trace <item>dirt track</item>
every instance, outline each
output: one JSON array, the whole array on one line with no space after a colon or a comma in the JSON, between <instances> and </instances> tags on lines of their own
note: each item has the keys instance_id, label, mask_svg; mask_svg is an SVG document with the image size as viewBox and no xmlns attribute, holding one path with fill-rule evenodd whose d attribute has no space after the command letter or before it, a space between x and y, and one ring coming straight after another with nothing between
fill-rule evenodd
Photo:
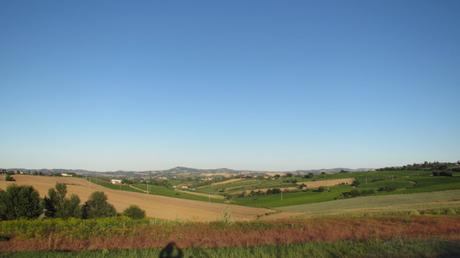
<instances>
[{"instance_id":1,"label":"dirt track","mask_svg":"<svg viewBox=\"0 0 460 258\"><path fill-rule=\"evenodd\" d=\"M213 203L198 201L181 199L155 195L150 195L139 193L115 190L91 183L81 178L54 177L42 176L15 175L16 182L7 182L3 180L0 181L0 188L5 189L7 184L15 183L19 185L32 185L43 196L47 193L48 189L53 187L58 182L67 184L68 194L76 194L80 197L82 201L86 201L92 192L97 191L102 191L106 193L108 197L108 201L114 205L116 209L120 212L129 206L133 204L137 205L146 211L146 216L151 217L173 220L210 221L221 220L225 212L229 213L232 220L250 220L254 219L259 215L271 212L271 210L259 208L254 208L234 205Z\"/></svg>"}]
</instances>

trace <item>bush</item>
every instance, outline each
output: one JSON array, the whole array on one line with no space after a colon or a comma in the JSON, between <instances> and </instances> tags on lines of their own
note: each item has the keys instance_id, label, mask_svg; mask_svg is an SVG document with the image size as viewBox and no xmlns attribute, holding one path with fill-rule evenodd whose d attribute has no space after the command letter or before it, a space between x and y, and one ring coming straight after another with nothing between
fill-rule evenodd
<instances>
[{"instance_id":1,"label":"bush","mask_svg":"<svg viewBox=\"0 0 460 258\"><path fill-rule=\"evenodd\" d=\"M5 181L16 181L11 175L7 174L5 176Z\"/></svg>"},{"instance_id":2,"label":"bush","mask_svg":"<svg viewBox=\"0 0 460 258\"><path fill-rule=\"evenodd\" d=\"M398 188L396 186L392 185L388 185L381 187L377 190L380 191L384 191L389 192L394 191Z\"/></svg>"},{"instance_id":3,"label":"bush","mask_svg":"<svg viewBox=\"0 0 460 258\"><path fill-rule=\"evenodd\" d=\"M316 192L322 192L329 191L329 188L322 186L318 187L315 191Z\"/></svg>"},{"instance_id":4,"label":"bush","mask_svg":"<svg viewBox=\"0 0 460 258\"><path fill-rule=\"evenodd\" d=\"M102 192L96 192L92 193L88 201L83 205L82 212L82 217L85 218L96 218L109 217L116 216L116 211L113 205L109 204L107 201L107 196Z\"/></svg>"},{"instance_id":5,"label":"bush","mask_svg":"<svg viewBox=\"0 0 460 258\"><path fill-rule=\"evenodd\" d=\"M450 208L446 208L448 209L445 209L444 213L447 215L456 215L457 213L454 209Z\"/></svg>"},{"instance_id":6,"label":"bush","mask_svg":"<svg viewBox=\"0 0 460 258\"><path fill-rule=\"evenodd\" d=\"M7 187L6 191L0 190L0 218L2 219L9 220L23 218L37 218L42 212L42 208L40 200L39 193L31 186L18 186L14 184Z\"/></svg>"},{"instance_id":7,"label":"bush","mask_svg":"<svg viewBox=\"0 0 460 258\"><path fill-rule=\"evenodd\" d=\"M452 172L450 171L433 171L432 174L434 176L446 176L450 177L453 176Z\"/></svg>"},{"instance_id":8,"label":"bush","mask_svg":"<svg viewBox=\"0 0 460 258\"><path fill-rule=\"evenodd\" d=\"M360 190L354 189L348 192L343 192L342 194L342 198L351 198L361 196L370 195L375 194L375 190L371 189L367 190Z\"/></svg>"},{"instance_id":9,"label":"bush","mask_svg":"<svg viewBox=\"0 0 460 258\"><path fill-rule=\"evenodd\" d=\"M351 186L358 187L360 185L360 181L356 179L352 182Z\"/></svg>"},{"instance_id":10,"label":"bush","mask_svg":"<svg viewBox=\"0 0 460 258\"><path fill-rule=\"evenodd\" d=\"M123 215L124 215L130 218L135 219L141 219L145 218L145 211L140 208L136 205L132 205L123 211Z\"/></svg>"},{"instance_id":11,"label":"bush","mask_svg":"<svg viewBox=\"0 0 460 258\"><path fill-rule=\"evenodd\" d=\"M413 216L420 216L420 212L416 210L410 210L408 214L408 215Z\"/></svg>"}]
</instances>

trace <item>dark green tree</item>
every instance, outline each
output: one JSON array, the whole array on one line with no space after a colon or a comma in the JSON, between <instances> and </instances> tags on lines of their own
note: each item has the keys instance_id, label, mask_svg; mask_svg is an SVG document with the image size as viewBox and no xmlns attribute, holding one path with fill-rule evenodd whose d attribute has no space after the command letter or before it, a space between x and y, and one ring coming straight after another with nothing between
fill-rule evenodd
<instances>
[{"instance_id":1,"label":"dark green tree","mask_svg":"<svg viewBox=\"0 0 460 258\"><path fill-rule=\"evenodd\" d=\"M123 215L133 219L141 219L145 218L145 211L140 208L136 205L132 205L123 211Z\"/></svg>"},{"instance_id":2,"label":"dark green tree","mask_svg":"<svg viewBox=\"0 0 460 258\"><path fill-rule=\"evenodd\" d=\"M41 214L43 210L41 204L39 193L31 186L18 186L14 184L7 187L6 191L0 191L0 218L2 219L9 220L23 218L37 218Z\"/></svg>"},{"instance_id":3,"label":"dark green tree","mask_svg":"<svg viewBox=\"0 0 460 258\"><path fill-rule=\"evenodd\" d=\"M82 213L82 217L85 218L94 218L109 217L116 216L116 211L113 205L109 204L107 201L107 196L102 192L93 192L88 200L83 206Z\"/></svg>"},{"instance_id":4,"label":"dark green tree","mask_svg":"<svg viewBox=\"0 0 460 258\"><path fill-rule=\"evenodd\" d=\"M49 189L47 198L45 197L44 202L45 214L47 217L58 218L81 217L81 213L80 200L78 196L73 194L70 198L66 198L67 190L66 185L58 182L54 188Z\"/></svg>"}]
</instances>

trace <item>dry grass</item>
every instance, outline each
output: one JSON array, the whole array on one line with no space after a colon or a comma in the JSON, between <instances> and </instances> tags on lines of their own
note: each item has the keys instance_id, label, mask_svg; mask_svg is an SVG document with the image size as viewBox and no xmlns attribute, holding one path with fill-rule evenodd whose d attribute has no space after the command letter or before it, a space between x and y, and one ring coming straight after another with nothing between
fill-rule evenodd
<instances>
[{"instance_id":1,"label":"dry grass","mask_svg":"<svg viewBox=\"0 0 460 258\"><path fill-rule=\"evenodd\" d=\"M226 184L236 182L243 180L242 178L233 178L235 179L230 179L223 181L210 184L213 186Z\"/></svg>"},{"instance_id":2,"label":"dry grass","mask_svg":"<svg viewBox=\"0 0 460 258\"><path fill-rule=\"evenodd\" d=\"M106 193L108 197L108 201L114 205L119 212L131 205L137 205L146 211L146 215L149 217L172 220L211 221L222 220L224 213L229 213L232 220L242 221L255 219L258 216L271 212L271 210L233 205L212 203L153 195L109 189L99 185L94 184L80 178L39 176L19 175L15 175L16 182L12 182L0 181L0 188L5 189L8 184L15 183L19 185L31 185L40 192L43 197L47 193L48 189L54 187L56 183L66 183L69 194L77 194L83 201L87 200L91 193L95 191L102 191Z\"/></svg>"},{"instance_id":3,"label":"dry grass","mask_svg":"<svg viewBox=\"0 0 460 258\"><path fill-rule=\"evenodd\" d=\"M327 180L311 181L297 182L297 184L302 185L300 184L305 184L307 188L312 189L318 188L321 187L327 187L334 186L342 184L349 184L353 183L354 179L355 178L345 178L341 179L331 179Z\"/></svg>"},{"instance_id":4,"label":"dry grass","mask_svg":"<svg viewBox=\"0 0 460 258\"><path fill-rule=\"evenodd\" d=\"M432 238L456 241L460 240L460 217L411 217L401 218L393 217L391 218L324 218L304 220L293 220L259 223L225 224L191 223L174 225L167 227L160 224L131 228L125 234L121 233L108 237L101 235L92 235L87 238L77 238L52 232L33 239L17 238L13 237L10 241L0 243L0 251L33 250L75 250L161 247L172 240L182 247L230 247L289 244L312 242L332 242L343 240L361 241L383 239L428 239Z\"/></svg>"}]
</instances>

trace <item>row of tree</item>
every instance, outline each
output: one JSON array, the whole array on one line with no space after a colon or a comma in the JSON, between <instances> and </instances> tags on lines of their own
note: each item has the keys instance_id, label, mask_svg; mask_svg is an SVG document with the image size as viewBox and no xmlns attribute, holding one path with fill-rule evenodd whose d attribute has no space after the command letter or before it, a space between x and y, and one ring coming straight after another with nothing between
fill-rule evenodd
<instances>
[{"instance_id":1,"label":"row of tree","mask_svg":"<svg viewBox=\"0 0 460 258\"><path fill-rule=\"evenodd\" d=\"M454 162L456 163L450 162L439 162L437 161L433 162L429 162L425 161L424 163L417 163L405 165L404 166L388 167L377 169L377 171L384 171L405 170L424 170L422 169L429 170L451 170L455 172L460 172L460 161Z\"/></svg>"},{"instance_id":2,"label":"row of tree","mask_svg":"<svg viewBox=\"0 0 460 258\"><path fill-rule=\"evenodd\" d=\"M40 217L55 218L71 218L69 217L88 219L92 218L111 217L118 215L113 205L107 202L107 196L102 192L93 192L87 201L81 206L80 199L77 195L73 194L67 197L67 188L65 184L59 183L53 188L49 189L48 195L41 199L37 191L31 186L19 186L14 184L7 187L6 191L0 190L0 220L10 220L24 218L32 219ZM141 210L138 206L133 205L123 211L122 215L137 219L145 218L145 211Z\"/></svg>"}]
</instances>

